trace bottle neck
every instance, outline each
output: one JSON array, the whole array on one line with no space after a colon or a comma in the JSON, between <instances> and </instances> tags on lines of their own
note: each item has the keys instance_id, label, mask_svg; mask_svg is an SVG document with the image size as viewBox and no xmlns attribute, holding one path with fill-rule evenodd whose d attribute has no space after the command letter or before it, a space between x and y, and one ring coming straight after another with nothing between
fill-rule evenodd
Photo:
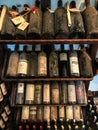
<instances>
[{"instance_id":1,"label":"bottle neck","mask_svg":"<svg viewBox=\"0 0 98 130\"><path fill-rule=\"evenodd\" d=\"M40 1L38 0L35 1L35 6L38 7L39 7L40 3Z\"/></svg>"},{"instance_id":2,"label":"bottle neck","mask_svg":"<svg viewBox=\"0 0 98 130\"><path fill-rule=\"evenodd\" d=\"M62 0L58 0L58 7L62 7Z\"/></svg>"},{"instance_id":3,"label":"bottle neck","mask_svg":"<svg viewBox=\"0 0 98 130\"><path fill-rule=\"evenodd\" d=\"M87 6L85 7L90 6L90 0L85 0L85 4Z\"/></svg>"},{"instance_id":4,"label":"bottle neck","mask_svg":"<svg viewBox=\"0 0 98 130\"><path fill-rule=\"evenodd\" d=\"M61 44L61 51L65 50L64 49L64 44Z\"/></svg>"},{"instance_id":5,"label":"bottle neck","mask_svg":"<svg viewBox=\"0 0 98 130\"><path fill-rule=\"evenodd\" d=\"M15 51L19 51L19 45L17 43L17 46L16 44L14 49Z\"/></svg>"}]
</instances>

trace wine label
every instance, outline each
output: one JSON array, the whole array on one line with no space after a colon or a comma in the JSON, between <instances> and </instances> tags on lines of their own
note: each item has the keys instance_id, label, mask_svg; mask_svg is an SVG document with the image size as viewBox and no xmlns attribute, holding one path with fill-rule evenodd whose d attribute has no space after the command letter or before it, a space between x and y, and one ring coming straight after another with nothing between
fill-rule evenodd
<instances>
[{"instance_id":1,"label":"wine label","mask_svg":"<svg viewBox=\"0 0 98 130\"><path fill-rule=\"evenodd\" d=\"M0 102L3 101L3 95L1 89L0 90Z\"/></svg>"},{"instance_id":2,"label":"wine label","mask_svg":"<svg viewBox=\"0 0 98 130\"><path fill-rule=\"evenodd\" d=\"M71 102L76 102L76 96L75 85L68 84L68 101Z\"/></svg>"},{"instance_id":3,"label":"wine label","mask_svg":"<svg viewBox=\"0 0 98 130\"><path fill-rule=\"evenodd\" d=\"M16 25L17 25L26 21L25 20L23 17L24 16L18 16L14 18L13 17L12 22Z\"/></svg>"},{"instance_id":4,"label":"wine label","mask_svg":"<svg viewBox=\"0 0 98 130\"><path fill-rule=\"evenodd\" d=\"M44 83L43 90L43 102L46 103L50 103L50 84L46 83L45 85Z\"/></svg>"},{"instance_id":5,"label":"wine label","mask_svg":"<svg viewBox=\"0 0 98 130\"><path fill-rule=\"evenodd\" d=\"M66 106L66 121L67 121L71 119L73 119L73 106Z\"/></svg>"},{"instance_id":6,"label":"wine label","mask_svg":"<svg viewBox=\"0 0 98 130\"><path fill-rule=\"evenodd\" d=\"M44 106L44 120L45 120L49 121L50 119L50 106Z\"/></svg>"},{"instance_id":7,"label":"wine label","mask_svg":"<svg viewBox=\"0 0 98 130\"><path fill-rule=\"evenodd\" d=\"M72 57L68 58L70 59L70 70L72 74L74 73L78 73L79 75L79 69L78 58L76 57Z\"/></svg>"},{"instance_id":8,"label":"wine label","mask_svg":"<svg viewBox=\"0 0 98 130\"><path fill-rule=\"evenodd\" d=\"M57 120L57 106L51 106L51 120Z\"/></svg>"},{"instance_id":9,"label":"wine label","mask_svg":"<svg viewBox=\"0 0 98 130\"><path fill-rule=\"evenodd\" d=\"M30 106L30 113L29 117L30 115L30 120L35 120L36 118L37 113L37 109L36 106Z\"/></svg>"},{"instance_id":10,"label":"wine label","mask_svg":"<svg viewBox=\"0 0 98 130\"><path fill-rule=\"evenodd\" d=\"M61 53L60 56L60 61L67 61L67 53Z\"/></svg>"},{"instance_id":11,"label":"wine label","mask_svg":"<svg viewBox=\"0 0 98 130\"><path fill-rule=\"evenodd\" d=\"M73 109L73 113L74 119L79 121L81 119L80 116L81 115L80 112L80 106L76 105L74 105Z\"/></svg>"},{"instance_id":12,"label":"wine label","mask_svg":"<svg viewBox=\"0 0 98 130\"><path fill-rule=\"evenodd\" d=\"M28 63L27 60L21 59L19 61L17 73L20 74L27 74Z\"/></svg>"},{"instance_id":13,"label":"wine label","mask_svg":"<svg viewBox=\"0 0 98 130\"><path fill-rule=\"evenodd\" d=\"M24 93L24 83L18 83L18 88L17 93Z\"/></svg>"},{"instance_id":14,"label":"wine label","mask_svg":"<svg viewBox=\"0 0 98 130\"><path fill-rule=\"evenodd\" d=\"M8 117L5 111L1 114L1 115L4 121L7 122L8 118Z\"/></svg>"},{"instance_id":15,"label":"wine label","mask_svg":"<svg viewBox=\"0 0 98 130\"><path fill-rule=\"evenodd\" d=\"M29 119L29 106L23 106L22 109L22 114L21 119L24 120Z\"/></svg>"},{"instance_id":16,"label":"wine label","mask_svg":"<svg viewBox=\"0 0 98 130\"><path fill-rule=\"evenodd\" d=\"M10 115L11 112L9 106L7 104L4 108L4 109L8 116L9 115Z\"/></svg>"},{"instance_id":17,"label":"wine label","mask_svg":"<svg viewBox=\"0 0 98 130\"><path fill-rule=\"evenodd\" d=\"M65 111L64 106L59 106L59 119L64 118L65 118Z\"/></svg>"},{"instance_id":18,"label":"wine label","mask_svg":"<svg viewBox=\"0 0 98 130\"><path fill-rule=\"evenodd\" d=\"M42 120L43 118L43 108L44 107L40 106L38 107L37 108L37 120Z\"/></svg>"},{"instance_id":19,"label":"wine label","mask_svg":"<svg viewBox=\"0 0 98 130\"><path fill-rule=\"evenodd\" d=\"M1 83L0 85L3 95L6 95L7 93L7 89L5 85L5 83Z\"/></svg>"},{"instance_id":20,"label":"wine label","mask_svg":"<svg viewBox=\"0 0 98 130\"><path fill-rule=\"evenodd\" d=\"M10 56L8 67L7 71L7 75L14 76L16 76L17 72L18 64L19 56L17 54L15 55Z\"/></svg>"},{"instance_id":21,"label":"wine label","mask_svg":"<svg viewBox=\"0 0 98 130\"><path fill-rule=\"evenodd\" d=\"M47 60L46 56L42 55L41 55L39 56L38 57L38 75L47 75Z\"/></svg>"},{"instance_id":22,"label":"wine label","mask_svg":"<svg viewBox=\"0 0 98 130\"><path fill-rule=\"evenodd\" d=\"M1 117L0 119L0 128L3 129L5 128L5 124L3 120L2 119Z\"/></svg>"},{"instance_id":23,"label":"wine label","mask_svg":"<svg viewBox=\"0 0 98 130\"><path fill-rule=\"evenodd\" d=\"M29 23L25 21L26 22L22 22L17 28L23 31L26 29L29 24Z\"/></svg>"},{"instance_id":24,"label":"wine label","mask_svg":"<svg viewBox=\"0 0 98 130\"><path fill-rule=\"evenodd\" d=\"M26 99L25 100L35 101L34 100L34 84L27 84L26 89Z\"/></svg>"}]
</instances>

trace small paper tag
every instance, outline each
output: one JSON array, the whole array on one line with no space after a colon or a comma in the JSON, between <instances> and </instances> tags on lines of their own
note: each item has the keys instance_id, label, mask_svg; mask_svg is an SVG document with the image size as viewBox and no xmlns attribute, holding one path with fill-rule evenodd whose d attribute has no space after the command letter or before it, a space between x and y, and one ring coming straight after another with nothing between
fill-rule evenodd
<instances>
[{"instance_id":1,"label":"small paper tag","mask_svg":"<svg viewBox=\"0 0 98 130\"><path fill-rule=\"evenodd\" d=\"M12 22L16 25L17 25L26 21L25 20L22 16L18 16L14 18L13 17Z\"/></svg>"},{"instance_id":2,"label":"small paper tag","mask_svg":"<svg viewBox=\"0 0 98 130\"><path fill-rule=\"evenodd\" d=\"M54 11L48 8L47 9L50 13L54 13Z\"/></svg>"},{"instance_id":3,"label":"small paper tag","mask_svg":"<svg viewBox=\"0 0 98 130\"><path fill-rule=\"evenodd\" d=\"M70 8L69 11L72 12L80 12L80 10L76 8Z\"/></svg>"},{"instance_id":4,"label":"small paper tag","mask_svg":"<svg viewBox=\"0 0 98 130\"><path fill-rule=\"evenodd\" d=\"M29 24L29 23L25 21L26 22L21 23L17 28L24 31L27 27Z\"/></svg>"}]
</instances>

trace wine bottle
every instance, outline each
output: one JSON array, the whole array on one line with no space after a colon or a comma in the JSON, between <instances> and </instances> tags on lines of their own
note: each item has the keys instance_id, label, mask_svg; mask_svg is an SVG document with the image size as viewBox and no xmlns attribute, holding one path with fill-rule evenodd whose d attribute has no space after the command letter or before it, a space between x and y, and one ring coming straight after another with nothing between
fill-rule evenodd
<instances>
[{"instance_id":1,"label":"wine bottle","mask_svg":"<svg viewBox=\"0 0 98 130\"><path fill-rule=\"evenodd\" d=\"M70 81L69 83L68 81L68 103L71 104L76 104L76 90L74 81Z\"/></svg>"},{"instance_id":2,"label":"wine bottle","mask_svg":"<svg viewBox=\"0 0 98 130\"><path fill-rule=\"evenodd\" d=\"M97 11L94 6L93 8L90 4L90 0L85 0L86 7L84 11L82 13L84 25L86 33L86 38L97 38L98 36L98 30L97 15Z\"/></svg>"},{"instance_id":3,"label":"wine bottle","mask_svg":"<svg viewBox=\"0 0 98 130\"><path fill-rule=\"evenodd\" d=\"M17 74L20 78L21 77L27 76L28 72L28 56L26 50L27 52L27 47L28 46L24 45L23 52L20 54L19 59L18 67Z\"/></svg>"},{"instance_id":4,"label":"wine bottle","mask_svg":"<svg viewBox=\"0 0 98 130\"><path fill-rule=\"evenodd\" d=\"M11 112L11 110L8 104L7 103L4 107L4 109L7 115L9 116Z\"/></svg>"},{"instance_id":5,"label":"wine bottle","mask_svg":"<svg viewBox=\"0 0 98 130\"><path fill-rule=\"evenodd\" d=\"M39 121L43 120L43 106L38 106L37 109L37 121Z\"/></svg>"},{"instance_id":6,"label":"wine bottle","mask_svg":"<svg viewBox=\"0 0 98 130\"><path fill-rule=\"evenodd\" d=\"M59 104L60 102L60 97L59 84L57 81L55 81L51 83L51 103L54 104Z\"/></svg>"},{"instance_id":7,"label":"wine bottle","mask_svg":"<svg viewBox=\"0 0 98 130\"><path fill-rule=\"evenodd\" d=\"M38 76L47 76L47 56L45 52L43 50L43 46L40 53L39 51L38 58Z\"/></svg>"},{"instance_id":8,"label":"wine bottle","mask_svg":"<svg viewBox=\"0 0 98 130\"><path fill-rule=\"evenodd\" d=\"M73 108L73 114L74 122L80 122L81 116L81 110L80 106L76 105L74 105Z\"/></svg>"},{"instance_id":9,"label":"wine bottle","mask_svg":"<svg viewBox=\"0 0 98 130\"><path fill-rule=\"evenodd\" d=\"M66 121L70 123L73 122L74 117L73 116L73 106L71 104L70 106L66 106Z\"/></svg>"},{"instance_id":10,"label":"wine bottle","mask_svg":"<svg viewBox=\"0 0 98 130\"><path fill-rule=\"evenodd\" d=\"M6 126L4 121L3 120L1 116L0 117L0 129L3 130L4 130Z\"/></svg>"},{"instance_id":11,"label":"wine bottle","mask_svg":"<svg viewBox=\"0 0 98 130\"><path fill-rule=\"evenodd\" d=\"M73 77L80 77L79 65L78 56L77 52L74 50L73 49L73 45L70 45L69 58L70 74L70 76Z\"/></svg>"},{"instance_id":12,"label":"wine bottle","mask_svg":"<svg viewBox=\"0 0 98 130\"><path fill-rule=\"evenodd\" d=\"M25 104L33 104L34 102L34 83L27 83L26 86L26 91L25 100Z\"/></svg>"},{"instance_id":13,"label":"wine bottle","mask_svg":"<svg viewBox=\"0 0 98 130\"><path fill-rule=\"evenodd\" d=\"M19 52L18 54L19 49L19 45L18 44L16 45L15 46L14 52L11 53L9 59L7 70L6 76L9 77L10 76L11 77L15 77L17 75L17 71L19 59Z\"/></svg>"},{"instance_id":14,"label":"wine bottle","mask_svg":"<svg viewBox=\"0 0 98 130\"><path fill-rule=\"evenodd\" d=\"M90 56L87 52L85 48L84 49L84 45L81 45L81 50L79 52L79 61L80 73L81 77L92 77L93 75L92 62L92 60Z\"/></svg>"},{"instance_id":15,"label":"wine bottle","mask_svg":"<svg viewBox=\"0 0 98 130\"><path fill-rule=\"evenodd\" d=\"M25 87L24 83L18 83L16 96L16 104L23 104L24 102L24 93Z\"/></svg>"},{"instance_id":16,"label":"wine bottle","mask_svg":"<svg viewBox=\"0 0 98 130\"><path fill-rule=\"evenodd\" d=\"M2 111L1 114L1 116L5 123L6 122L8 121L8 116L5 110L4 109L0 110Z\"/></svg>"},{"instance_id":17,"label":"wine bottle","mask_svg":"<svg viewBox=\"0 0 98 130\"><path fill-rule=\"evenodd\" d=\"M0 81L0 86L3 96L7 96L8 91L7 88L6 84L2 81Z\"/></svg>"},{"instance_id":18,"label":"wine bottle","mask_svg":"<svg viewBox=\"0 0 98 130\"><path fill-rule=\"evenodd\" d=\"M38 68L38 60L37 53L33 50L36 50L34 48L36 47L32 45L32 51L29 55L29 61L28 72L28 76L32 77L36 77L38 73L37 71L39 71L35 68Z\"/></svg>"},{"instance_id":19,"label":"wine bottle","mask_svg":"<svg viewBox=\"0 0 98 130\"><path fill-rule=\"evenodd\" d=\"M59 55L59 71L60 77L68 77L69 76L69 72L68 63L67 53L64 49L64 45L62 43L61 46L61 51Z\"/></svg>"},{"instance_id":20,"label":"wine bottle","mask_svg":"<svg viewBox=\"0 0 98 130\"><path fill-rule=\"evenodd\" d=\"M58 4L57 2L58 6L56 10L55 10L54 15L55 21L54 19L55 22L54 23L55 27L54 25L55 29L55 35L56 39L61 38L61 39L64 38L68 38L69 32L69 30L67 24L67 17L66 12L63 6L62 0L58 0Z\"/></svg>"},{"instance_id":21,"label":"wine bottle","mask_svg":"<svg viewBox=\"0 0 98 130\"><path fill-rule=\"evenodd\" d=\"M61 96L60 97L60 103L63 104L67 104L68 102L68 95L67 90L68 92L68 86L66 81L62 81L60 84L60 95L63 95Z\"/></svg>"},{"instance_id":22,"label":"wine bottle","mask_svg":"<svg viewBox=\"0 0 98 130\"><path fill-rule=\"evenodd\" d=\"M63 106L59 106L59 120L63 120L64 122L65 118L65 107Z\"/></svg>"},{"instance_id":23,"label":"wine bottle","mask_svg":"<svg viewBox=\"0 0 98 130\"><path fill-rule=\"evenodd\" d=\"M47 9L46 10L43 14L43 22L42 35L42 39L53 39L54 37L54 13L51 9L49 5L47 5Z\"/></svg>"},{"instance_id":24,"label":"wine bottle","mask_svg":"<svg viewBox=\"0 0 98 130\"><path fill-rule=\"evenodd\" d=\"M59 72L58 59L58 55L54 50L54 45L51 45L51 51L49 55L49 76L52 77L58 77L59 76Z\"/></svg>"},{"instance_id":25,"label":"wine bottle","mask_svg":"<svg viewBox=\"0 0 98 130\"><path fill-rule=\"evenodd\" d=\"M37 39L41 38L42 30L42 12L40 8L40 1L39 0L35 0L35 5L36 6L32 7L30 14L30 17L28 29L27 36L28 39Z\"/></svg>"},{"instance_id":26,"label":"wine bottle","mask_svg":"<svg viewBox=\"0 0 98 130\"><path fill-rule=\"evenodd\" d=\"M83 104L84 102L84 82L82 81L76 81L76 93L77 103L79 104Z\"/></svg>"},{"instance_id":27,"label":"wine bottle","mask_svg":"<svg viewBox=\"0 0 98 130\"><path fill-rule=\"evenodd\" d=\"M37 104L41 104L42 102L42 83L38 82L36 84L35 82L35 86L34 99L34 103Z\"/></svg>"},{"instance_id":28,"label":"wine bottle","mask_svg":"<svg viewBox=\"0 0 98 130\"><path fill-rule=\"evenodd\" d=\"M51 112L49 113L51 114L50 117L51 121L57 121L58 117L57 110L57 106L51 106L50 109Z\"/></svg>"},{"instance_id":29,"label":"wine bottle","mask_svg":"<svg viewBox=\"0 0 98 130\"><path fill-rule=\"evenodd\" d=\"M0 89L0 104L1 104L4 98L4 96L3 96L1 88Z\"/></svg>"},{"instance_id":30,"label":"wine bottle","mask_svg":"<svg viewBox=\"0 0 98 130\"><path fill-rule=\"evenodd\" d=\"M50 83L48 82L44 82L43 85L43 103L46 104L50 104Z\"/></svg>"},{"instance_id":31,"label":"wine bottle","mask_svg":"<svg viewBox=\"0 0 98 130\"><path fill-rule=\"evenodd\" d=\"M25 123L27 119L28 121L29 117L29 106L22 106L22 109L21 120L24 120Z\"/></svg>"},{"instance_id":32,"label":"wine bottle","mask_svg":"<svg viewBox=\"0 0 98 130\"><path fill-rule=\"evenodd\" d=\"M30 106L29 115L30 120L32 121L36 120L37 111L37 107L35 106Z\"/></svg>"},{"instance_id":33,"label":"wine bottle","mask_svg":"<svg viewBox=\"0 0 98 130\"><path fill-rule=\"evenodd\" d=\"M50 106L44 106L44 114L42 115L44 115L43 119L48 122L50 121Z\"/></svg>"}]
</instances>

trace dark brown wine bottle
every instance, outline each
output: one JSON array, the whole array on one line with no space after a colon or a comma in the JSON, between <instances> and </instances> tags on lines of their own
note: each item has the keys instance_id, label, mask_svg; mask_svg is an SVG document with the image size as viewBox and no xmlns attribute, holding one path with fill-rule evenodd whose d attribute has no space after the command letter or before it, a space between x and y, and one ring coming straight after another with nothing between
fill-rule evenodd
<instances>
[{"instance_id":1,"label":"dark brown wine bottle","mask_svg":"<svg viewBox=\"0 0 98 130\"><path fill-rule=\"evenodd\" d=\"M23 104L24 102L24 93L25 87L24 83L18 83L16 96L16 104Z\"/></svg>"},{"instance_id":2,"label":"dark brown wine bottle","mask_svg":"<svg viewBox=\"0 0 98 130\"><path fill-rule=\"evenodd\" d=\"M92 62L92 60L90 56L87 52L84 46L85 45L79 45L81 46L81 50L79 52L79 61L80 73L81 77L92 77L93 75L93 70L92 65L93 67Z\"/></svg>"},{"instance_id":3,"label":"dark brown wine bottle","mask_svg":"<svg viewBox=\"0 0 98 130\"><path fill-rule=\"evenodd\" d=\"M76 50L73 50L73 45L70 45L69 58L70 74L70 76L73 77L80 77L79 63L78 59L78 55Z\"/></svg>"},{"instance_id":4,"label":"dark brown wine bottle","mask_svg":"<svg viewBox=\"0 0 98 130\"><path fill-rule=\"evenodd\" d=\"M61 51L59 55L59 71L60 77L68 77L69 75L69 70L68 65L69 67L68 62L68 58L67 53L64 49L64 45L62 43L61 45Z\"/></svg>"},{"instance_id":5,"label":"dark brown wine bottle","mask_svg":"<svg viewBox=\"0 0 98 130\"><path fill-rule=\"evenodd\" d=\"M23 52L20 54L19 59L18 67L17 74L19 77L24 77L28 75L28 61L27 48L29 46L24 45Z\"/></svg>"},{"instance_id":6,"label":"dark brown wine bottle","mask_svg":"<svg viewBox=\"0 0 98 130\"><path fill-rule=\"evenodd\" d=\"M6 74L7 77L16 77L17 75L17 71L19 59L19 52L18 54L19 49L19 45L18 44L16 45L15 46L14 52L11 53L9 57L9 60Z\"/></svg>"},{"instance_id":7,"label":"dark brown wine bottle","mask_svg":"<svg viewBox=\"0 0 98 130\"><path fill-rule=\"evenodd\" d=\"M55 27L54 25L55 29L55 34L56 40L58 38L62 39L63 38L68 38L69 32L69 30L67 24L67 17L66 12L63 6L62 0L58 0L58 6L54 13L54 15L55 21L54 19L55 22L54 23Z\"/></svg>"},{"instance_id":8,"label":"dark brown wine bottle","mask_svg":"<svg viewBox=\"0 0 98 130\"><path fill-rule=\"evenodd\" d=\"M42 12L40 8L39 9L40 5L40 1L39 0L35 0L35 6L33 7L32 8L30 13L30 17L28 29L27 35L28 39L37 39L41 38L42 28Z\"/></svg>"}]
</instances>

